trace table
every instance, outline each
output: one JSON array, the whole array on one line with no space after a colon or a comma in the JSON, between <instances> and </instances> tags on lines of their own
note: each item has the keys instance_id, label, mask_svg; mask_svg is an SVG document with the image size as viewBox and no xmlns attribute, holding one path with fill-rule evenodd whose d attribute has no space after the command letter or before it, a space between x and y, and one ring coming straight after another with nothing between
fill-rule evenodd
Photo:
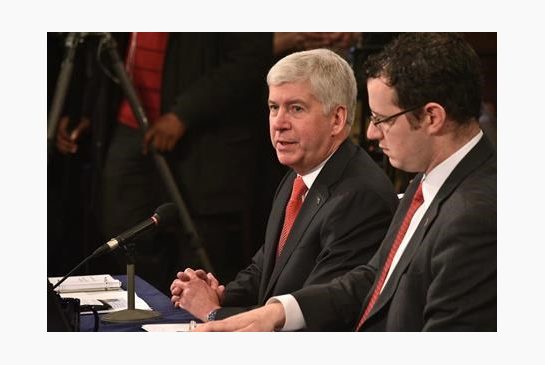
<instances>
[{"instance_id":1,"label":"table","mask_svg":"<svg viewBox=\"0 0 545 365\"><path fill-rule=\"evenodd\" d=\"M155 323L185 323L194 320L200 323L201 321L192 316L189 312L179 308L175 308L168 297L144 280L135 275L135 288L136 294L146 302L152 309L161 313L161 317L153 319L135 322L119 323L108 323L99 321L98 332L132 332L145 331L140 327L144 324ZM95 323L95 319L93 315L86 314L80 316L80 332L89 332L93 331ZM127 290L127 275L118 275L114 277L122 282L122 288Z\"/></svg>"}]
</instances>

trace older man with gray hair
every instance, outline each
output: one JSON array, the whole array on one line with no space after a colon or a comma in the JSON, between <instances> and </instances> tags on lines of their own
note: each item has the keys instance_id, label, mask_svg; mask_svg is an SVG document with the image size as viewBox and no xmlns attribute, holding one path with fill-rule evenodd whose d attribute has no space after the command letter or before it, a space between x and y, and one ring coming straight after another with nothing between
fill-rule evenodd
<instances>
[{"instance_id":1,"label":"older man with gray hair","mask_svg":"<svg viewBox=\"0 0 545 365\"><path fill-rule=\"evenodd\" d=\"M359 265L364 264L373 256L385 234L397 205L397 199L391 182L367 153L347 139L354 120L357 89L353 71L346 61L334 52L324 49L292 53L277 62L268 73L270 138L279 161L291 169L280 183L276 192L268 222L264 243L253 258L249 266L238 274L236 278L225 287L210 273L189 268L178 274L171 287L172 302L204 321L223 318L264 304L270 297L289 293L312 284L326 283Z\"/></svg>"}]
</instances>

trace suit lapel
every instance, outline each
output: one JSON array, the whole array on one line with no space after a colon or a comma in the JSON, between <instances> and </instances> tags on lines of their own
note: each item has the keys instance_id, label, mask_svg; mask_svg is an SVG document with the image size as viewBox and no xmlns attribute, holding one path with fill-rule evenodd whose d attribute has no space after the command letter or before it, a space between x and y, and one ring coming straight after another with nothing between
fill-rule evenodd
<instances>
[{"instance_id":1,"label":"suit lapel","mask_svg":"<svg viewBox=\"0 0 545 365\"><path fill-rule=\"evenodd\" d=\"M479 142L459 163L449 176L438 192L433 201L426 211L389 279L370 315L371 316L378 311L392 298L399 283L400 278L406 270L424 239L426 234L438 215L442 204L455 190L464 179L489 159L493 153L493 149L486 137L484 135ZM402 220L406 212L422 176L420 173L414 180L407 192L410 193L404 207L403 213L398 220L396 228L389 240L388 251L392 245ZM381 262L381 268L382 268L385 258Z\"/></svg>"},{"instance_id":2,"label":"suit lapel","mask_svg":"<svg viewBox=\"0 0 545 365\"><path fill-rule=\"evenodd\" d=\"M315 215L324 204L327 201L328 195L327 191L319 191L313 187L307 195L286 242L281 255L276 259L275 254L273 254L275 264L265 292L265 297L268 297L269 293L273 288L280 274L289 260L293 252L297 246L307 228L312 221Z\"/></svg>"},{"instance_id":3,"label":"suit lapel","mask_svg":"<svg viewBox=\"0 0 545 365\"><path fill-rule=\"evenodd\" d=\"M286 206L291 194L291 190L296 174L291 170L284 178L280 184L279 188L273 202L267 225L264 246L264 262L263 271L260 288L260 298L264 298L264 292L267 288L267 285L270 281L270 276L276 261L276 251L278 242L278 238L283 225L285 210Z\"/></svg>"},{"instance_id":4,"label":"suit lapel","mask_svg":"<svg viewBox=\"0 0 545 365\"><path fill-rule=\"evenodd\" d=\"M318 212L325 204L330 197L329 188L338 181L350 159L356 153L356 148L350 141L345 141L327 162L313 184L307 195L286 242L281 255L276 260L275 253L279 234L282 227L285 207L291 193L291 187L292 183L295 178L295 173L290 180L288 196L283 203L279 227L276 231L274 243L269 245L271 252L268 256L270 265L274 266L266 288L261 298L267 298L272 291L281 272L289 261L292 254L304 235L308 227L313 221L313 219Z\"/></svg>"}]
</instances>

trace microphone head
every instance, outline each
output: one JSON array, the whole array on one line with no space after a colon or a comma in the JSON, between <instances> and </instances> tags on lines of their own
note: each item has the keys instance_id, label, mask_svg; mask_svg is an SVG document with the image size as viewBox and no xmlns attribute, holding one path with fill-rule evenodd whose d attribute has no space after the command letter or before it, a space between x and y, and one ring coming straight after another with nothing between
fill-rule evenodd
<instances>
[{"instance_id":1,"label":"microphone head","mask_svg":"<svg viewBox=\"0 0 545 365\"><path fill-rule=\"evenodd\" d=\"M160 205L155 211L154 215L158 221L158 225L160 224L161 226L174 224L178 217L178 213L177 208L175 204L171 202Z\"/></svg>"}]
</instances>

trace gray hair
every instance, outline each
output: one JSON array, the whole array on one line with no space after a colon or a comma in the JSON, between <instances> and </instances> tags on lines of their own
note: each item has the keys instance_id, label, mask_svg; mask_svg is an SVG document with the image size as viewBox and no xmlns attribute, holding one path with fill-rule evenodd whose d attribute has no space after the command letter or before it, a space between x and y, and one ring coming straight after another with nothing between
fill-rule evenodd
<instances>
[{"instance_id":1,"label":"gray hair","mask_svg":"<svg viewBox=\"0 0 545 365\"><path fill-rule=\"evenodd\" d=\"M293 53L279 60L270 70L267 76L267 82L269 86L274 86L290 82L310 81L311 89L312 94L324 105L324 114L331 112L336 106L341 105L345 106L347 110L347 125L351 126L354 120L356 106L357 88L356 81L353 70L345 60L334 52L326 49L315 49L311 50Z\"/></svg>"}]
</instances>

